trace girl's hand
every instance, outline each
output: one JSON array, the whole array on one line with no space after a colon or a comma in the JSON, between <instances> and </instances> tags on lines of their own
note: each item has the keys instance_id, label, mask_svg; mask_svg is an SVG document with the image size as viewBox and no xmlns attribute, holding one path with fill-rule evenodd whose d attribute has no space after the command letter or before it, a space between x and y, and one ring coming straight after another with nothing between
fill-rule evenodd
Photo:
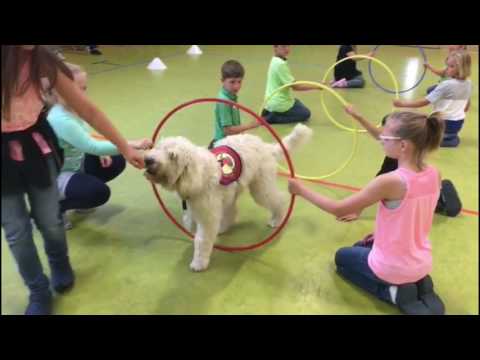
<instances>
[{"instance_id":1,"label":"girl's hand","mask_svg":"<svg viewBox=\"0 0 480 360\"><path fill-rule=\"evenodd\" d=\"M103 168L107 168L111 166L112 162L112 158L109 156L100 156L100 161L101 165Z\"/></svg>"},{"instance_id":2,"label":"girl's hand","mask_svg":"<svg viewBox=\"0 0 480 360\"><path fill-rule=\"evenodd\" d=\"M289 180L288 178L288 189L290 193L296 195L300 195L303 189L303 185L299 180L290 178Z\"/></svg>"},{"instance_id":3,"label":"girl's hand","mask_svg":"<svg viewBox=\"0 0 480 360\"><path fill-rule=\"evenodd\" d=\"M130 164L138 169L144 169L145 167L144 158L143 154L139 151L130 146L128 146L124 152L122 154L125 158Z\"/></svg>"},{"instance_id":4,"label":"girl's hand","mask_svg":"<svg viewBox=\"0 0 480 360\"><path fill-rule=\"evenodd\" d=\"M151 139L145 138L143 139L136 140L132 141L128 141L129 145L138 150L144 150L151 149L153 145Z\"/></svg>"},{"instance_id":5,"label":"girl's hand","mask_svg":"<svg viewBox=\"0 0 480 360\"><path fill-rule=\"evenodd\" d=\"M403 107L404 104L402 100L398 99L394 99L393 101L393 105L396 107Z\"/></svg>"},{"instance_id":6,"label":"girl's hand","mask_svg":"<svg viewBox=\"0 0 480 360\"><path fill-rule=\"evenodd\" d=\"M373 58L375 57L375 51L371 51L366 55Z\"/></svg>"},{"instance_id":7,"label":"girl's hand","mask_svg":"<svg viewBox=\"0 0 480 360\"><path fill-rule=\"evenodd\" d=\"M261 124L255 120L254 120L249 124L249 128L252 129L256 128L261 126Z\"/></svg>"}]
</instances>

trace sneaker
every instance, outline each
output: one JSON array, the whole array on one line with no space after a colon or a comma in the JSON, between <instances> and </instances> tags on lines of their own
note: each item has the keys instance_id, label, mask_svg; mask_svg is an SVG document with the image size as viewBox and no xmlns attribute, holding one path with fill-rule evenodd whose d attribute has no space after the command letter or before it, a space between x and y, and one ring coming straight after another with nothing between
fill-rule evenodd
<instances>
[{"instance_id":1,"label":"sneaker","mask_svg":"<svg viewBox=\"0 0 480 360\"><path fill-rule=\"evenodd\" d=\"M353 244L354 248L355 246L362 247L367 247L371 248L373 245L374 239L374 235L372 234L368 234L364 239Z\"/></svg>"},{"instance_id":2,"label":"sneaker","mask_svg":"<svg viewBox=\"0 0 480 360\"><path fill-rule=\"evenodd\" d=\"M29 297L29 303L25 311L25 315L51 315L52 309L52 295L49 289L40 293L31 293Z\"/></svg>"},{"instance_id":3,"label":"sneaker","mask_svg":"<svg viewBox=\"0 0 480 360\"><path fill-rule=\"evenodd\" d=\"M396 297L395 302L401 312L407 315L434 315L430 308L427 307L423 302L418 299L418 292L416 284L404 284L398 286L398 289Z\"/></svg>"},{"instance_id":4,"label":"sneaker","mask_svg":"<svg viewBox=\"0 0 480 360\"><path fill-rule=\"evenodd\" d=\"M80 214L88 214L93 212L96 211L96 208L88 208L84 209L75 209L75 213Z\"/></svg>"},{"instance_id":5,"label":"sneaker","mask_svg":"<svg viewBox=\"0 0 480 360\"><path fill-rule=\"evenodd\" d=\"M331 85L332 88L342 88L347 87L348 84L346 78L343 78L337 81L332 84Z\"/></svg>"},{"instance_id":6,"label":"sneaker","mask_svg":"<svg viewBox=\"0 0 480 360\"><path fill-rule=\"evenodd\" d=\"M49 261L50 266L51 270L51 282L54 289L57 293L62 293L66 291L71 288L74 284L75 276L68 257L64 261L55 262Z\"/></svg>"},{"instance_id":7,"label":"sneaker","mask_svg":"<svg viewBox=\"0 0 480 360\"><path fill-rule=\"evenodd\" d=\"M428 275L416 283L417 288L419 297L422 302L431 310L434 315L445 315L445 306L440 298L434 291L433 282L431 277Z\"/></svg>"},{"instance_id":8,"label":"sneaker","mask_svg":"<svg viewBox=\"0 0 480 360\"><path fill-rule=\"evenodd\" d=\"M89 48L88 50L91 55L102 55L102 53L99 49L95 48Z\"/></svg>"},{"instance_id":9,"label":"sneaker","mask_svg":"<svg viewBox=\"0 0 480 360\"><path fill-rule=\"evenodd\" d=\"M62 216L64 225L64 229L67 231L72 229L73 227L73 225L68 218L65 212L64 214L63 212Z\"/></svg>"},{"instance_id":10,"label":"sneaker","mask_svg":"<svg viewBox=\"0 0 480 360\"><path fill-rule=\"evenodd\" d=\"M348 87L348 81L344 78L340 80L337 86L340 88L344 88Z\"/></svg>"}]
</instances>

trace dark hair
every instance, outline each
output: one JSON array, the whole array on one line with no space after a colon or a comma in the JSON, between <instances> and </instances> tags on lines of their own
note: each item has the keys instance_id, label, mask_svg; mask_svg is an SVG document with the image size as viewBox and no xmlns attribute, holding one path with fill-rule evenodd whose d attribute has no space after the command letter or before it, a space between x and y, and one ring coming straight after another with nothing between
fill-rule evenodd
<instances>
[{"instance_id":1,"label":"dark hair","mask_svg":"<svg viewBox=\"0 0 480 360\"><path fill-rule=\"evenodd\" d=\"M48 92L55 86L57 75L59 70L68 77L73 80L71 72L63 62L52 52L46 47L42 45L38 45L32 50L25 50L19 45L2 45L2 62L1 66L2 86L2 119L6 120L10 120L10 106L13 97L24 94L30 86L34 87L40 96ZM20 74L22 67L27 61L30 61L30 68L29 77L24 83L20 84ZM42 78L48 78L48 89L44 89L42 85Z\"/></svg>"},{"instance_id":2,"label":"dark hair","mask_svg":"<svg viewBox=\"0 0 480 360\"><path fill-rule=\"evenodd\" d=\"M221 71L222 81L229 78L243 78L245 73L245 71L243 67L238 61L234 60L230 60L225 62L222 66Z\"/></svg>"},{"instance_id":3,"label":"dark hair","mask_svg":"<svg viewBox=\"0 0 480 360\"><path fill-rule=\"evenodd\" d=\"M389 116L388 121L395 120L398 124L395 131L395 135L401 137L402 139L409 140L415 145L415 151L416 163L419 168L423 168L423 160L426 154L437 149L441 142L443 136L445 125L440 113L436 112L428 116L427 115L414 112L404 111L402 112L394 112Z\"/></svg>"}]
</instances>

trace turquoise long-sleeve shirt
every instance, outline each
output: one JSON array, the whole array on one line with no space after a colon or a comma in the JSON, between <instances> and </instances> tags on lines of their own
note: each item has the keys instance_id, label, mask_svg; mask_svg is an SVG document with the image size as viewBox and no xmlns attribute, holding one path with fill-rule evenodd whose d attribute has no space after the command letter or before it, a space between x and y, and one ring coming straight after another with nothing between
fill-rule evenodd
<instances>
[{"instance_id":1,"label":"turquoise long-sleeve shirt","mask_svg":"<svg viewBox=\"0 0 480 360\"><path fill-rule=\"evenodd\" d=\"M95 139L91 136L89 127L84 121L65 109L62 105L56 104L50 109L47 120L52 127L59 140L59 145L64 149L65 161L61 171L71 171L75 172L80 170L83 158L85 153L100 156L115 155L119 154L117 147L109 141Z\"/></svg>"}]
</instances>

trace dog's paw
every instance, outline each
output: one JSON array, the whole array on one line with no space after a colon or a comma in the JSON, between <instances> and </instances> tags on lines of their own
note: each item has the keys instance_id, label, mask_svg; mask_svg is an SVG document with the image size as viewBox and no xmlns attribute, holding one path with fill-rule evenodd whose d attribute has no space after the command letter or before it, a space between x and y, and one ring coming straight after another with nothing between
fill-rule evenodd
<instances>
[{"instance_id":1,"label":"dog's paw","mask_svg":"<svg viewBox=\"0 0 480 360\"><path fill-rule=\"evenodd\" d=\"M195 272L200 272L205 270L208 268L209 262L208 260L203 260L195 259L191 262L190 267L190 269Z\"/></svg>"},{"instance_id":2,"label":"dog's paw","mask_svg":"<svg viewBox=\"0 0 480 360\"><path fill-rule=\"evenodd\" d=\"M268 224L269 227L274 228L278 227L281 223L283 219L278 219L274 218L270 220Z\"/></svg>"}]
</instances>

